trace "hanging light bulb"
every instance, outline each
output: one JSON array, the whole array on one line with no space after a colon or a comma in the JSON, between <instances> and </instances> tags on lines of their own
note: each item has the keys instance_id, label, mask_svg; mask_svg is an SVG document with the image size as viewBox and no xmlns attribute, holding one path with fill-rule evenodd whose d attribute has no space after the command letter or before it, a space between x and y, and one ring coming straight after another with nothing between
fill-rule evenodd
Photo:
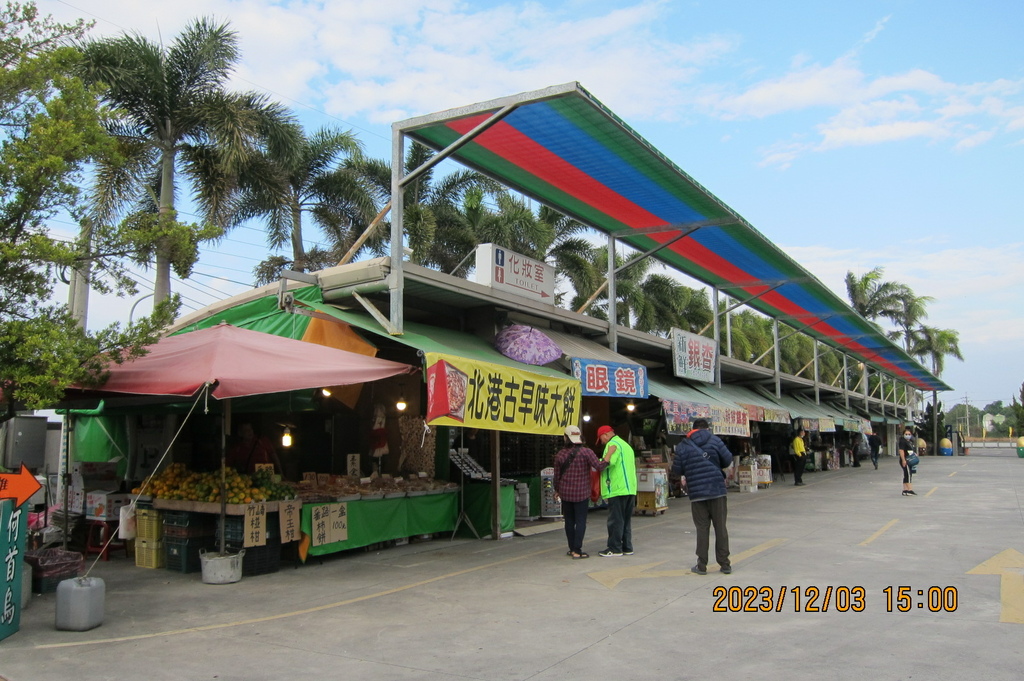
<instances>
[{"instance_id":1,"label":"hanging light bulb","mask_svg":"<svg viewBox=\"0 0 1024 681\"><path fill-rule=\"evenodd\" d=\"M401 412L405 410L408 406L404 396L398 399L396 403L396 409Z\"/></svg>"},{"instance_id":2,"label":"hanging light bulb","mask_svg":"<svg viewBox=\"0 0 1024 681\"><path fill-rule=\"evenodd\" d=\"M585 412L582 417L584 422L588 422L588 424L591 420L591 416L589 412Z\"/></svg>"},{"instance_id":3,"label":"hanging light bulb","mask_svg":"<svg viewBox=\"0 0 1024 681\"><path fill-rule=\"evenodd\" d=\"M629 402L626 406L627 411L632 413L633 412L634 412L636 408L634 403L633 402Z\"/></svg>"},{"instance_id":4,"label":"hanging light bulb","mask_svg":"<svg viewBox=\"0 0 1024 681\"><path fill-rule=\"evenodd\" d=\"M290 429L287 425L284 429L281 440L282 447L292 447L292 437Z\"/></svg>"}]
</instances>

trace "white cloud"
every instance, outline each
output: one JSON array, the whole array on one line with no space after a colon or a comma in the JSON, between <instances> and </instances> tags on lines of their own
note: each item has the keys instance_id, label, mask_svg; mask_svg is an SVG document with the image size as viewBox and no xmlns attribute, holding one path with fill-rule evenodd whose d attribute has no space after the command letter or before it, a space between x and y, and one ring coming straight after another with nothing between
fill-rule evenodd
<instances>
[{"instance_id":1,"label":"white cloud","mask_svg":"<svg viewBox=\"0 0 1024 681\"><path fill-rule=\"evenodd\" d=\"M977 343L992 344L1024 341L1024 319L1017 312L1024 303L1024 271L1018 265L1024 257L1024 242L1001 245L997 247L962 245L934 249L919 240L913 243L888 244L885 249L839 249L822 246L783 247L785 251L838 295L846 300L844 277L849 270L861 275L876 266L885 268L884 279L908 284L918 294L935 298L929 306L929 325L956 329Z\"/></svg>"}]
</instances>

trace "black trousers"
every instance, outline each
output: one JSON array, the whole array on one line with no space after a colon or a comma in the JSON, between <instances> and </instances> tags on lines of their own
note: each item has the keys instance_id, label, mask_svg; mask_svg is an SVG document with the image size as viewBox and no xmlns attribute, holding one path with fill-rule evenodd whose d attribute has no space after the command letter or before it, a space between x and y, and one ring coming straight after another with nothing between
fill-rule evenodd
<instances>
[{"instance_id":1,"label":"black trousers","mask_svg":"<svg viewBox=\"0 0 1024 681\"><path fill-rule=\"evenodd\" d=\"M793 469L794 481L796 483L801 483L806 464L806 454L803 456L797 456L790 453L790 461Z\"/></svg>"},{"instance_id":2,"label":"black trousers","mask_svg":"<svg viewBox=\"0 0 1024 681\"><path fill-rule=\"evenodd\" d=\"M569 550L581 554L586 528L589 505L588 499L577 502L562 501L561 504L567 541Z\"/></svg>"},{"instance_id":3,"label":"black trousers","mask_svg":"<svg viewBox=\"0 0 1024 681\"><path fill-rule=\"evenodd\" d=\"M607 548L616 553L629 552L633 551L631 528L631 521L636 500L636 495L625 495L612 497L606 500L608 505L608 517L607 521L608 539Z\"/></svg>"},{"instance_id":4,"label":"black trousers","mask_svg":"<svg viewBox=\"0 0 1024 681\"><path fill-rule=\"evenodd\" d=\"M696 530L696 547L697 563L699 567L706 568L708 561L708 557L710 538L710 529L713 524L716 536L715 549L717 562L722 567L730 567L729 537L726 525L727 519L727 496L718 498L691 502L691 512Z\"/></svg>"}]
</instances>

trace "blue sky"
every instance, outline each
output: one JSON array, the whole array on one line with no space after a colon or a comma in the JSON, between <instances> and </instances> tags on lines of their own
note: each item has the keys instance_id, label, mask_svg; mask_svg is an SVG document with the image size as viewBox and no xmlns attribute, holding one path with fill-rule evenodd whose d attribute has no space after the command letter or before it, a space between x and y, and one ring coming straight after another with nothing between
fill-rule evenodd
<instances>
[{"instance_id":1,"label":"blue sky","mask_svg":"<svg viewBox=\"0 0 1024 681\"><path fill-rule=\"evenodd\" d=\"M160 4L128 0L40 0L41 10L63 20L79 17L95 20L94 36L131 31L168 42L190 18L207 15L226 20L238 31L244 56L234 86L265 90L293 108L309 129L330 125L354 129L373 156L389 157L391 121L575 79L681 167L842 296L844 273L883 266L888 278L910 284L917 294L933 296L928 324L959 330L965 361L948 360L943 377L955 390L942 396L947 407L967 397L976 407L1017 395L1024 377L1019 357L1024 346L1024 194L1020 187L1024 169L1024 3L1008 0L787 1L645 2L458 2L450 0L351 0L328 2L245 0L186 0ZM267 253L259 228L241 228L216 247L205 248L194 279L177 288L194 308L245 289L253 265ZM92 300L91 326L125 318L133 301Z\"/></svg>"}]
</instances>

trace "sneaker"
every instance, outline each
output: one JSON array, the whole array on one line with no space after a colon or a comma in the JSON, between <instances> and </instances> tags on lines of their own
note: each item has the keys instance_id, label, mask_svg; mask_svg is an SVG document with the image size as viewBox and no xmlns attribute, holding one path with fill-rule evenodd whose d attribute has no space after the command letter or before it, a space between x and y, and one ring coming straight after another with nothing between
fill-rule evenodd
<instances>
[{"instance_id":1,"label":"sneaker","mask_svg":"<svg viewBox=\"0 0 1024 681\"><path fill-rule=\"evenodd\" d=\"M706 575L707 571L705 567L701 567L700 565L696 565L691 568L691 572L700 575Z\"/></svg>"},{"instance_id":2,"label":"sneaker","mask_svg":"<svg viewBox=\"0 0 1024 681\"><path fill-rule=\"evenodd\" d=\"M631 548L630 550L625 550L623 551L623 555L628 555L626 556L633 555L634 555L634 552Z\"/></svg>"},{"instance_id":3,"label":"sneaker","mask_svg":"<svg viewBox=\"0 0 1024 681\"><path fill-rule=\"evenodd\" d=\"M723 566L720 568L720 572L724 574L731 574L732 570L731 566Z\"/></svg>"},{"instance_id":4,"label":"sneaker","mask_svg":"<svg viewBox=\"0 0 1024 681\"><path fill-rule=\"evenodd\" d=\"M615 557L624 555L620 552L616 552L609 549L601 551L597 554L602 557Z\"/></svg>"}]
</instances>

